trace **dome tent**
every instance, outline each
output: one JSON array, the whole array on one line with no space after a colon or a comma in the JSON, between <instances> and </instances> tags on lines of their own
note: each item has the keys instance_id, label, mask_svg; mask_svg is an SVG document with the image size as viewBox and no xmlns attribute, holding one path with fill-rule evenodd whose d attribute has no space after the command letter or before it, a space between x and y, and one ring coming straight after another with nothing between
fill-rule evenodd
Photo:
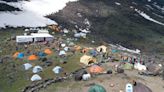
<instances>
[{"instance_id":1,"label":"dome tent","mask_svg":"<svg viewBox=\"0 0 164 92\"><path fill-rule=\"evenodd\" d=\"M92 56L84 55L80 58L80 63L82 63L86 65L90 64L91 63L95 63L96 62L96 58L95 60Z\"/></svg>"},{"instance_id":2,"label":"dome tent","mask_svg":"<svg viewBox=\"0 0 164 92\"><path fill-rule=\"evenodd\" d=\"M89 92L107 92L103 86L96 84L92 86L91 86L88 91Z\"/></svg>"},{"instance_id":3,"label":"dome tent","mask_svg":"<svg viewBox=\"0 0 164 92\"><path fill-rule=\"evenodd\" d=\"M28 60L33 61L38 59L39 58L35 55L30 55L28 58Z\"/></svg>"},{"instance_id":4,"label":"dome tent","mask_svg":"<svg viewBox=\"0 0 164 92\"><path fill-rule=\"evenodd\" d=\"M59 66L55 66L57 67L54 67L52 71L56 74L59 74L62 70L63 69Z\"/></svg>"},{"instance_id":5,"label":"dome tent","mask_svg":"<svg viewBox=\"0 0 164 92\"><path fill-rule=\"evenodd\" d=\"M19 53L20 52L15 52L13 55L14 58L17 58Z\"/></svg>"},{"instance_id":6,"label":"dome tent","mask_svg":"<svg viewBox=\"0 0 164 92\"><path fill-rule=\"evenodd\" d=\"M24 65L23 63L25 70L30 70L28 69L32 68L32 65L29 63L25 63Z\"/></svg>"},{"instance_id":7,"label":"dome tent","mask_svg":"<svg viewBox=\"0 0 164 92\"><path fill-rule=\"evenodd\" d=\"M19 53L17 57L17 58L22 59L24 57L24 53Z\"/></svg>"},{"instance_id":8,"label":"dome tent","mask_svg":"<svg viewBox=\"0 0 164 92\"><path fill-rule=\"evenodd\" d=\"M66 55L66 52L63 50L62 49L59 53L59 56Z\"/></svg>"},{"instance_id":9,"label":"dome tent","mask_svg":"<svg viewBox=\"0 0 164 92\"><path fill-rule=\"evenodd\" d=\"M35 66L32 71L34 72L32 73L37 73L42 71L44 69L40 66Z\"/></svg>"},{"instance_id":10,"label":"dome tent","mask_svg":"<svg viewBox=\"0 0 164 92\"><path fill-rule=\"evenodd\" d=\"M106 53L107 51L107 47L103 45L101 46L100 46L96 48L98 52L101 52Z\"/></svg>"},{"instance_id":11,"label":"dome tent","mask_svg":"<svg viewBox=\"0 0 164 92\"><path fill-rule=\"evenodd\" d=\"M44 53L48 55L52 54L52 51L50 49L46 49L45 48Z\"/></svg>"},{"instance_id":12,"label":"dome tent","mask_svg":"<svg viewBox=\"0 0 164 92\"><path fill-rule=\"evenodd\" d=\"M40 58L45 57L47 55L43 52L39 52L38 55Z\"/></svg>"},{"instance_id":13,"label":"dome tent","mask_svg":"<svg viewBox=\"0 0 164 92\"><path fill-rule=\"evenodd\" d=\"M97 65L94 65L90 67L89 70L90 73L102 73L103 72L103 68Z\"/></svg>"},{"instance_id":14,"label":"dome tent","mask_svg":"<svg viewBox=\"0 0 164 92\"><path fill-rule=\"evenodd\" d=\"M31 77L31 81L38 81L42 79L38 74L36 74Z\"/></svg>"}]
</instances>

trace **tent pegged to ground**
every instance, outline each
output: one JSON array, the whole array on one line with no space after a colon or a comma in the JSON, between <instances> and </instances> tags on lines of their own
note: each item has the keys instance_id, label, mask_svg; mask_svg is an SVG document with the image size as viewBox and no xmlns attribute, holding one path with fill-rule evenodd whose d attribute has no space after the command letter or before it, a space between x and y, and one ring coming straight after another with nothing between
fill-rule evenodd
<instances>
[{"instance_id":1,"label":"tent pegged to ground","mask_svg":"<svg viewBox=\"0 0 164 92\"><path fill-rule=\"evenodd\" d=\"M34 74L31 78L31 81L38 81L43 79L38 75L38 74Z\"/></svg>"},{"instance_id":2,"label":"tent pegged to ground","mask_svg":"<svg viewBox=\"0 0 164 92\"><path fill-rule=\"evenodd\" d=\"M38 59L39 58L35 55L30 55L28 58L29 61L34 61Z\"/></svg>"},{"instance_id":3,"label":"tent pegged to ground","mask_svg":"<svg viewBox=\"0 0 164 92\"><path fill-rule=\"evenodd\" d=\"M24 57L24 53L19 53L17 57L17 58L22 59Z\"/></svg>"},{"instance_id":4,"label":"tent pegged to ground","mask_svg":"<svg viewBox=\"0 0 164 92\"><path fill-rule=\"evenodd\" d=\"M107 92L105 88L103 86L96 84L92 86L91 86L88 91L89 92Z\"/></svg>"},{"instance_id":5,"label":"tent pegged to ground","mask_svg":"<svg viewBox=\"0 0 164 92\"><path fill-rule=\"evenodd\" d=\"M13 54L13 58L17 58L17 57L19 53L20 52L16 52Z\"/></svg>"},{"instance_id":6,"label":"tent pegged to ground","mask_svg":"<svg viewBox=\"0 0 164 92\"><path fill-rule=\"evenodd\" d=\"M89 70L90 73L101 73L105 70L103 68L97 65L94 65L90 67Z\"/></svg>"},{"instance_id":7,"label":"tent pegged to ground","mask_svg":"<svg viewBox=\"0 0 164 92\"><path fill-rule=\"evenodd\" d=\"M100 46L96 48L98 52L101 52L106 53L107 51L107 47L103 45L101 46Z\"/></svg>"},{"instance_id":8,"label":"tent pegged to ground","mask_svg":"<svg viewBox=\"0 0 164 92\"><path fill-rule=\"evenodd\" d=\"M92 63L96 63L96 59L91 56L85 55L83 55L80 59L80 63L82 63L86 65L88 65Z\"/></svg>"},{"instance_id":9,"label":"tent pegged to ground","mask_svg":"<svg viewBox=\"0 0 164 92\"><path fill-rule=\"evenodd\" d=\"M52 54L52 51L50 49L46 49L45 48L44 53L48 55Z\"/></svg>"}]
</instances>

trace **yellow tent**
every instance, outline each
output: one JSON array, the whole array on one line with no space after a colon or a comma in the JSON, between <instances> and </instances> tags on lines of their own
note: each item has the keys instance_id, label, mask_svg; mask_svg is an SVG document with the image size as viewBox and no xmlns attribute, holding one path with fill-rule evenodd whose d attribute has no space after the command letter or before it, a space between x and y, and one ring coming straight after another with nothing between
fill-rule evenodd
<instances>
[{"instance_id":1,"label":"yellow tent","mask_svg":"<svg viewBox=\"0 0 164 92\"><path fill-rule=\"evenodd\" d=\"M86 65L90 64L91 63L95 63L96 61L96 59L91 56L85 55L83 55L80 59L80 63L82 63Z\"/></svg>"},{"instance_id":2,"label":"yellow tent","mask_svg":"<svg viewBox=\"0 0 164 92\"><path fill-rule=\"evenodd\" d=\"M107 51L107 47L103 45L98 47L95 49L99 52L101 52L106 53Z\"/></svg>"}]
</instances>

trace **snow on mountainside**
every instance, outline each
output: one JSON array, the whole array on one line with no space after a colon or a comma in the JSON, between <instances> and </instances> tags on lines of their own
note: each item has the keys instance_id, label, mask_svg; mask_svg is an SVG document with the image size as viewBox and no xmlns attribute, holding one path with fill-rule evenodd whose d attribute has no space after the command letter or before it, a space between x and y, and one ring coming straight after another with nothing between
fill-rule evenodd
<instances>
[{"instance_id":1,"label":"snow on mountainside","mask_svg":"<svg viewBox=\"0 0 164 92\"><path fill-rule=\"evenodd\" d=\"M56 24L57 23L53 20L43 17L52 14L53 14L64 8L68 2L73 1L79 1L77 0L0 0L0 6L1 4L0 11L0 27L10 26L15 27L19 27L23 26L28 27L33 27L44 26L52 24ZM136 8L140 11L143 11L141 12L135 11L137 12L144 18L152 22L162 25L164 25L164 17L163 19L164 13L164 0L130 0L126 1L115 0L115 4L120 6L125 4L130 5L131 8Z\"/></svg>"},{"instance_id":2,"label":"snow on mountainside","mask_svg":"<svg viewBox=\"0 0 164 92\"><path fill-rule=\"evenodd\" d=\"M0 27L10 26L15 27L19 27L23 26L28 27L33 27L44 26L52 24L56 24L56 22L49 19L43 16L45 16L49 14L54 13L60 10L66 6L66 2L67 3L70 1L77 1L75 0L34 0L26 1L14 0L14 2L9 2L13 0L0 0L0 4L4 4L17 9L19 9L22 11L15 11L17 10L11 12L7 12L1 11L0 16ZM19 2L16 2L17 1Z\"/></svg>"}]
</instances>

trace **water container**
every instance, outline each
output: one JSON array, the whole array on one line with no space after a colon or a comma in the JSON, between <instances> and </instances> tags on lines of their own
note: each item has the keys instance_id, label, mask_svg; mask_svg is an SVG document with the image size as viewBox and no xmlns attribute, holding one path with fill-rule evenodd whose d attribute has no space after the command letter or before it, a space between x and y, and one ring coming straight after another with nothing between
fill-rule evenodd
<instances>
[{"instance_id":1,"label":"water container","mask_svg":"<svg viewBox=\"0 0 164 92\"><path fill-rule=\"evenodd\" d=\"M133 92L133 85L129 83L127 84L126 85L126 92Z\"/></svg>"}]
</instances>

